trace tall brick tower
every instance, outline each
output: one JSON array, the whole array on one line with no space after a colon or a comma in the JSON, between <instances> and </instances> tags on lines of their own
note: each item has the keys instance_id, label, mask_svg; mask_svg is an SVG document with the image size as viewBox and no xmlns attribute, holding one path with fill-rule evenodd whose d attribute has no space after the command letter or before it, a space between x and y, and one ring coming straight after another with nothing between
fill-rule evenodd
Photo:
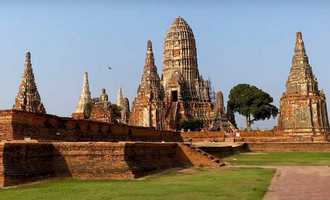
<instances>
[{"instance_id":1,"label":"tall brick tower","mask_svg":"<svg viewBox=\"0 0 330 200\"><path fill-rule=\"evenodd\" d=\"M162 129L163 127L162 120L164 112L164 104L163 100L164 96L164 91L162 86L160 80L154 61L154 57L152 47L152 42L149 40L147 43L147 50L144 68L142 78L137 92L137 96L134 100L131 114L130 119L130 124L138 126L154 127L158 129Z\"/></svg>"},{"instance_id":2,"label":"tall brick tower","mask_svg":"<svg viewBox=\"0 0 330 200\"><path fill-rule=\"evenodd\" d=\"M170 27L166 35L164 43L163 64L163 70L162 83L164 88L166 107L166 129L174 129L180 121L191 119L198 119L203 121L205 127L209 126L214 118L215 114L213 110L214 105L210 97L210 81L203 79L198 70L196 44L193 32L187 22L181 17L177 17Z\"/></svg>"},{"instance_id":3,"label":"tall brick tower","mask_svg":"<svg viewBox=\"0 0 330 200\"><path fill-rule=\"evenodd\" d=\"M329 126L325 94L318 89L318 83L312 71L312 67L310 66L308 57L305 50L304 43L301 31L296 34L296 41L293 59L292 60L292 65L286 85L286 90L281 98L280 107L280 113L278 121L278 128L282 130L289 135L304 137L317 136L326 135L329 131Z\"/></svg>"},{"instance_id":4,"label":"tall brick tower","mask_svg":"<svg viewBox=\"0 0 330 200\"><path fill-rule=\"evenodd\" d=\"M163 72L160 80L154 60L151 41L148 41L144 70L140 84L137 92L137 96L134 101L130 121L130 125L153 127L160 129L174 130L180 128L181 121L184 123L190 120L198 120L202 122L205 129L224 129L228 121L224 112L223 97L222 92L218 93L218 98L216 103L211 97L211 88L210 81L203 79L198 70L196 45L194 35L188 23L181 17L177 17L170 27L166 34L164 43L163 64Z\"/></svg>"},{"instance_id":5,"label":"tall brick tower","mask_svg":"<svg viewBox=\"0 0 330 200\"><path fill-rule=\"evenodd\" d=\"M193 99L197 100L199 96L194 85L196 81L200 79L200 76L198 71L197 56L196 45L194 35L192 30L186 21L181 17L177 17L170 27L166 35L164 43L163 74L163 82L166 92L170 92L166 89L169 88L170 83L169 83L172 78L178 74L182 80L182 85L178 94L178 98L182 99L193 100Z\"/></svg>"},{"instance_id":6,"label":"tall brick tower","mask_svg":"<svg viewBox=\"0 0 330 200\"><path fill-rule=\"evenodd\" d=\"M37 113L46 113L46 111L41 101L40 97L35 81L32 67L31 58L31 53L27 52L25 56L24 73L20 84L18 93L15 100L15 105L14 103L13 109L18 110Z\"/></svg>"}]
</instances>

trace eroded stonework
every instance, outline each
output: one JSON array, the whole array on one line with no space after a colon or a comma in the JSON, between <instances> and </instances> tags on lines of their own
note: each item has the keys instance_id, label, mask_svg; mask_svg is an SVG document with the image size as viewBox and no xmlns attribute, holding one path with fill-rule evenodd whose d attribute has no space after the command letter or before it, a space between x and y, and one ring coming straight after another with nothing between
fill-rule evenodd
<instances>
[{"instance_id":1,"label":"eroded stonework","mask_svg":"<svg viewBox=\"0 0 330 200\"><path fill-rule=\"evenodd\" d=\"M129 99L126 97L124 97L123 93L122 88L119 88L117 96L117 103L116 101L117 106L121 109L120 112L120 117L119 122L126 124L128 124L129 121L130 111Z\"/></svg>"},{"instance_id":2,"label":"eroded stonework","mask_svg":"<svg viewBox=\"0 0 330 200\"><path fill-rule=\"evenodd\" d=\"M313 74L305 49L301 32L297 32L296 37L295 52L292 61L292 65L286 85L286 90L281 99L280 108L280 114L278 122L278 128L291 135L310 136L326 135L329 131L329 126L325 94L323 91L318 89L318 84L317 80Z\"/></svg>"},{"instance_id":3,"label":"eroded stonework","mask_svg":"<svg viewBox=\"0 0 330 200\"><path fill-rule=\"evenodd\" d=\"M75 118L80 118L82 119L89 118L90 112L90 110L89 105L90 105L92 101L91 97L91 93L89 87L88 73L86 71L84 74L82 91L80 96L78 104L75 112L74 115Z\"/></svg>"},{"instance_id":4,"label":"eroded stonework","mask_svg":"<svg viewBox=\"0 0 330 200\"><path fill-rule=\"evenodd\" d=\"M130 119L131 125L154 127L158 129L176 129L180 121L192 119L198 119L202 121L205 128L214 128L215 121L225 116L223 104L220 99L217 104L212 100L211 95L212 94L210 81L203 79L198 70L196 46L194 35L191 28L183 18L177 17L166 34L164 45L163 75L160 79L154 61L151 43L152 42L148 41L144 71L137 95L133 103L132 113Z\"/></svg>"},{"instance_id":5,"label":"eroded stonework","mask_svg":"<svg viewBox=\"0 0 330 200\"><path fill-rule=\"evenodd\" d=\"M137 93L137 97L134 99L132 111L130 119L130 124L137 126L152 127L159 129L164 129L164 122L165 104L163 100L164 98L164 90L162 84L161 86L160 78L157 72L157 69L154 63L154 59L152 47L152 42L149 40L147 44L147 50L144 69L141 81Z\"/></svg>"},{"instance_id":6,"label":"eroded stonework","mask_svg":"<svg viewBox=\"0 0 330 200\"><path fill-rule=\"evenodd\" d=\"M44 106L41 101L40 97L35 81L32 67L31 58L31 53L27 52L25 56L24 73L20 84L18 93L15 100L15 105L14 103L13 109L18 110L37 113L46 113Z\"/></svg>"},{"instance_id":7,"label":"eroded stonework","mask_svg":"<svg viewBox=\"0 0 330 200\"><path fill-rule=\"evenodd\" d=\"M91 93L89 87L88 73L86 71L84 74L84 78L82 90L78 104L76 110L72 115L73 118L78 119L88 119L98 121L106 122L110 123L114 121L113 117L112 116L112 109L110 101L108 99L108 94L107 94L105 89L103 89L99 98L91 98Z\"/></svg>"},{"instance_id":8,"label":"eroded stonework","mask_svg":"<svg viewBox=\"0 0 330 200\"><path fill-rule=\"evenodd\" d=\"M114 120L112 116L112 110L111 103L108 99L108 94L107 94L105 89L103 87L101 94L99 98L94 98L92 99L91 108L89 119L98 121L107 122L111 123Z\"/></svg>"}]
</instances>

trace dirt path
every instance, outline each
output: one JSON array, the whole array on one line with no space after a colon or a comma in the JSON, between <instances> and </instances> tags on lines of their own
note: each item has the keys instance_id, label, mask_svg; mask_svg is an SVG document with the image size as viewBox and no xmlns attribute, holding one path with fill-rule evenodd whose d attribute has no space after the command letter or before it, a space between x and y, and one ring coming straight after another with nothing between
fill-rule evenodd
<instances>
[{"instance_id":1,"label":"dirt path","mask_svg":"<svg viewBox=\"0 0 330 200\"><path fill-rule=\"evenodd\" d=\"M285 167L276 167L277 169L276 173L273 178L270 186L263 200L326 200L330 199L330 167L326 166L287 166Z\"/></svg>"}]
</instances>

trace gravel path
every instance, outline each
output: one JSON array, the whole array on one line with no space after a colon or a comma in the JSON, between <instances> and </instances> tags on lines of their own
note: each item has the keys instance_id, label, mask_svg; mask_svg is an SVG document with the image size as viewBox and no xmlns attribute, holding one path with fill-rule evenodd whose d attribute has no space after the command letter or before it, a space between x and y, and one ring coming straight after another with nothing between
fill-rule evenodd
<instances>
[{"instance_id":1,"label":"gravel path","mask_svg":"<svg viewBox=\"0 0 330 200\"><path fill-rule=\"evenodd\" d=\"M263 200L330 200L330 167L326 166L284 166L282 167L277 167L276 166L277 170L271 182L271 184Z\"/></svg>"}]
</instances>

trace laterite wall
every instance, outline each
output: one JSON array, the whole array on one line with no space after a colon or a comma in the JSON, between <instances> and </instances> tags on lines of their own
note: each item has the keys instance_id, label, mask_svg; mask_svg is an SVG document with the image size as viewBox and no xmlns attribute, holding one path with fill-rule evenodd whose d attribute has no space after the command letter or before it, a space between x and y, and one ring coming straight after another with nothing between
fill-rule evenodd
<instances>
[{"instance_id":1,"label":"laterite wall","mask_svg":"<svg viewBox=\"0 0 330 200\"><path fill-rule=\"evenodd\" d=\"M330 152L330 143L299 143L295 142L273 143L263 143L257 142L259 143L248 143L247 146L248 150L254 152Z\"/></svg>"},{"instance_id":2,"label":"laterite wall","mask_svg":"<svg viewBox=\"0 0 330 200\"><path fill-rule=\"evenodd\" d=\"M60 117L53 115L32 113L13 110L2 110L0 113L0 140L22 140L25 138L29 138L41 141L182 141L181 137L179 133L171 131L159 131L149 128L129 126L122 124L112 124L88 120L78 120L70 118Z\"/></svg>"},{"instance_id":3,"label":"laterite wall","mask_svg":"<svg viewBox=\"0 0 330 200\"><path fill-rule=\"evenodd\" d=\"M176 167L189 167L194 166L217 167L219 165L207 156L188 147L177 143L166 143L124 142L56 142L48 143L13 141L14 142L0 143L0 187L20 184L40 180L51 177L72 177L86 179L129 179L142 176L160 171L166 169Z\"/></svg>"},{"instance_id":4,"label":"laterite wall","mask_svg":"<svg viewBox=\"0 0 330 200\"><path fill-rule=\"evenodd\" d=\"M220 131L192 131L190 132L182 132L180 133L183 140L185 141L192 140L192 142L223 142L224 140L224 132Z\"/></svg>"},{"instance_id":5,"label":"laterite wall","mask_svg":"<svg viewBox=\"0 0 330 200\"><path fill-rule=\"evenodd\" d=\"M178 145L174 143L163 144L159 143L133 143L99 142L66 142L44 143L32 143L16 142L14 143L2 143L0 146L0 186L6 186L24 183L51 177L74 177L86 179L107 179L111 178L120 179L128 179L142 176L157 171L169 168L176 167L191 166L189 159L178 153Z\"/></svg>"}]
</instances>

